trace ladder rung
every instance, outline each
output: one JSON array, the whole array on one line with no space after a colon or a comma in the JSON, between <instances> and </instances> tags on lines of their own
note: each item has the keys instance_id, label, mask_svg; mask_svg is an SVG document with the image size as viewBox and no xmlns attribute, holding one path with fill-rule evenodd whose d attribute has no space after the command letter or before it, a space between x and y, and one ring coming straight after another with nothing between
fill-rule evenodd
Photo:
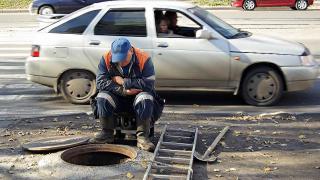
<instances>
[{"instance_id":1,"label":"ladder rung","mask_svg":"<svg viewBox=\"0 0 320 180\"><path fill-rule=\"evenodd\" d=\"M161 144L166 146L167 145L183 147L193 147L193 144L186 143L182 143L168 142L162 142Z\"/></svg>"},{"instance_id":2,"label":"ladder rung","mask_svg":"<svg viewBox=\"0 0 320 180\"><path fill-rule=\"evenodd\" d=\"M159 152L166 153L178 153L187 155L191 155L192 151L180 150L165 149L159 149Z\"/></svg>"},{"instance_id":3,"label":"ladder rung","mask_svg":"<svg viewBox=\"0 0 320 180\"><path fill-rule=\"evenodd\" d=\"M192 139L195 137L178 136L174 135L165 134L165 138L171 138L184 139Z\"/></svg>"},{"instance_id":4,"label":"ladder rung","mask_svg":"<svg viewBox=\"0 0 320 180\"><path fill-rule=\"evenodd\" d=\"M156 157L156 160L160 160L179 163L184 163L188 164L190 163L190 159L183 158L169 157L160 156Z\"/></svg>"},{"instance_id":5,"label":"ladder rung","mask_svg":"<svg viewBox=\"0 0 320 180\"><path fill-rule=\"evenodd\" d=\"M188 130L178 129L167 129L167 132L184 132L191 133L195 133L195 131Z\"/></svg>"},{"instance_id":6,"label":"ladder rung","mask_svg":"<svg viewBox=\"0 0 320 180\"><path fill-rule=\"evenodd\" d=\"M163 178L161 179L165 178L167 179L170 178L168 179L181 178L186 178L186 176L180 175L172 175L158 174L151 174L148 176L151 176L155 178Z\"/></svg>"},{"instance_id":7,"label":"ladder rung","mask_svg":"<svg viewBox=\"0 0 320 180\"><path fill-rule=\"evenodd\" d=\"M156 170L160 169L169 170L173 171L171 170L180 171L187 171L189 170L188 167L182 167L171 165L160 165L154 164L153 163L152 168Z\"/></svg>"}]
</instances>

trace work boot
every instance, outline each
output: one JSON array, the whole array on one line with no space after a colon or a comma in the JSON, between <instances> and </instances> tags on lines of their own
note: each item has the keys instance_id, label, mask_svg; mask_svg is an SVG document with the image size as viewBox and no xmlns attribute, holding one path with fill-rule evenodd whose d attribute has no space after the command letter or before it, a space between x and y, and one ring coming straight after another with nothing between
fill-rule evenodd
<instances>
[{"instance_id":1,"label":"work boot","mask_svg":"<svg viewBox=\"0 0 320 180\"><path fill-rule=\"evenodd\" d=\"M150 141L149 137L141 136L137 136L137 147L141 149L146 151L153 152L155 148L154 144Z\"/></svg>"},{"instance_id":2,"label":"work boot","mask_svg":"<svg viewBox=\"0 0 320 180\"><path fill-rule=\"evenodd\" d=\"M92 138L88 141L91 143L100 144L109 143L113 143L114 141L114 118L100 118L100 122L102 130L100 132L96 133L95 132L94 138Z\"/></svg>"},{"instance_id":3,"label":"work boot","mask_svg":"<svg viewBox=\"0 0 320 180\"><path fill-rule=\"evenodd\" d=\"M146 120L142 121L143 120L138 120L137 123L137 147L141 149L146 151L153 152L155 148L154 144L150 141L149 137L150 131L150 120Z\"/></svg>"}]
</instances>

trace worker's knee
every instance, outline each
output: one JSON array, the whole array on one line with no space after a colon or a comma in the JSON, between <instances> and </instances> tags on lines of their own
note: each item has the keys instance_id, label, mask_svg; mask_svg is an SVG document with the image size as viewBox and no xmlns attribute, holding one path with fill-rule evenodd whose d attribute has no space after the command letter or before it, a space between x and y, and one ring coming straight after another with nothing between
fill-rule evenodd
<instances>
[{"instance_id":1,"label":"worker's knee","mask_svg":"<svg viewBox=\"0 0 320 180\"><path fill-rule=\"evenodd\" d=\"M109 117L113 115L114 110L116 107L115 99L109 93L105 92L101 92L97 95L97 100L98 112L99 117Z\"/></svg>"},{"instance_id":2,"label":"worker's knee","mask_svg":"<svg viewBox=\"0 0 320 180\"><path fill-rule=\"evenodd\" d=\"M154 98L150 93L144 92L142 92L137 95L134 101L134 110L136 114L137 117L142 120L151 119L151 118L153 114Z\"/></svg>"}]
</instances>

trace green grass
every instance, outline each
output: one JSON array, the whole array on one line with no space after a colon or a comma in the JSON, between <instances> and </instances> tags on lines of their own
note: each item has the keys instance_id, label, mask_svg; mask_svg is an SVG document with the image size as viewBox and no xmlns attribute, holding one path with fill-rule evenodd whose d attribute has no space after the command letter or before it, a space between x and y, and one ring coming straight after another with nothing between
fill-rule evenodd
<instances>
[{"instance_id":1,"label":"green grass","mask_svg":"<svg viewBox=\"0 0 320 180\"><path fill-rule=\"evenodd\" d=\"M33 0L0 0L0 9L14 9L27 8L28 6L32 1Z\"/></svg>"},{"instance_id":2,"label":"green grass","mask_svg":"<svg viewBox=\"0 0 320 180\"><path fill-rule=\"evenodd\" d=\"M230 6L231 2L231 0L193 0L193 4L194 3L198 5L205 6Z\"/></svg>"}]
</instances>

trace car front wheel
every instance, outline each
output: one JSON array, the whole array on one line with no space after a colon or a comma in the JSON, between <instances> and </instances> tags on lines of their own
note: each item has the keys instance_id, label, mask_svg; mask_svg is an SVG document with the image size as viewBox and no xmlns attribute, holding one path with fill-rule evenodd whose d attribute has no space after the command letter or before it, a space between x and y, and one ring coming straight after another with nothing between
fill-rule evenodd
<instances>
[{"instance_id":1,"label":"car front wheel","mask_svg":"<svg viewBox=\"0 0 320 180\"><path fill-rule=\"evenodd\" d=\"M53 8L49 6L45 6L47 5L43 6L39 9L39 13L40 15L44 15L53 14L54 12Z\"/></svg>"},{"instance_id":2,"label":"car front wheel","mask_svg":"<svg viewBox=\"0 0 320 180\"><path fill-rule=\"evenodd\" d=\"M59 89L64 98L69 102L75 104L85 104L89 103L90 98L96 91L96 85L95 78L93 74L87 71L76 70L74 71L70 71L62 75L60 79Z\"/></svg>"},{"instance_id":3,"label":"car front wheel","mask_svg":"<svg viewBox=\"0 0 320 180\"><path fill-rule=\"evenodd\" d=\"M295 6L296 9L299 10L306 10L308 8L308 4L307 0L297 0Z\"/></svg>"},{"instance_id":4,"label":"car front wheel","mask_svg":"<svg viewBox=\"0 0 320 180\"><path fill-rule=\"evenodd\" d=\"M245 0L243 3L243 9L245 10L249 10L250 11L255 9L256 8L256 4L254 0Z\"/></svg>"},{"instance_id":5,"label":"car front wheel","mask_svg":"<svg viewBox=\"0 0 320 180\"><path fill-rule=\"evenodd\" d=\"M242 83L241 88L241 94L245 102L251 105L260 106L267 106L276 104L282 96L284 88L284 83L280 75L277 71L272 68L268 67L259 67L249 71L245 76Z\"/></svg>"}]
</instances>

